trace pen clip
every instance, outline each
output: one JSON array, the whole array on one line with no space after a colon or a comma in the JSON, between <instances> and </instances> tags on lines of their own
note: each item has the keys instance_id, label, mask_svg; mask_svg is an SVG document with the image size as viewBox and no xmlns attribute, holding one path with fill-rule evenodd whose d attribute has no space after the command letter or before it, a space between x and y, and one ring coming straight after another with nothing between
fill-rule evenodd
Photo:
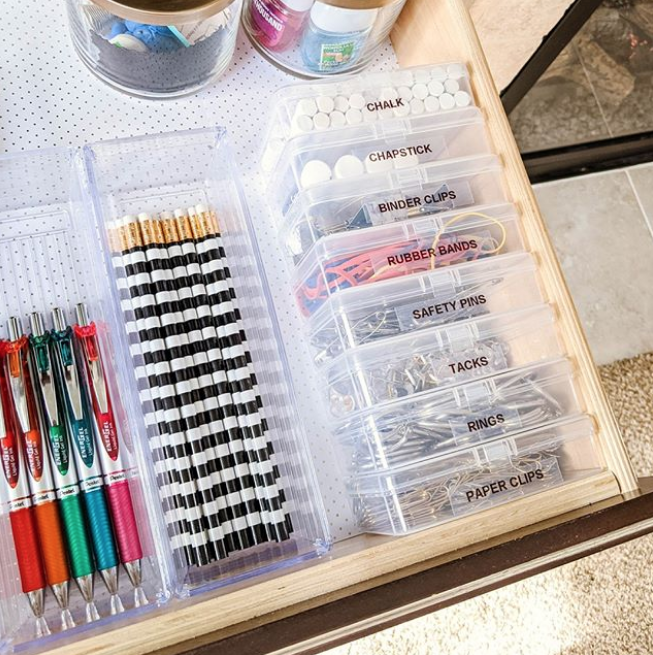
<instances>
[{"instance_id":1,"label":"pen clip","mask_svg":"<svg viewBox=\"0 0 653 655\"><path fill-rule=\"evenodd\" d=\"M60 424L55 382L50 351L51 335L44 330L42 319L38 313L34 313L29 316L32 334L29 338L30 346L30 362L34 377L33 382L39 389L47 421L51 427Z\"/></svg>"},{"instance_id":2,"label":"pen clip","mask_svg":"<svg viewBox=\"0 0 653 655\"><path fill-rule=\"evenodd\" d=\"M81 421L84 417L81 390L72 339L72 330L68 327L64 332L53 331L52 336L52 340L55 360L61 379L62 384L60 386L62 393L66 394L67 405L71 408L74 421Z\"/></svg>"},{"instance_id":3,"label":"pen clip","mask_svg":"<svg viewBox=\"0 0 653 655\"><path fill-rule=\"evenodd\" d=\"M87 326L77 325L74 329L75 333L80 339L85 364L90 377L91 389L95 396L98 407L101 413L105 414L109 412L109 404L105 378L101 356L99 350L97 338L97 331L95 323L91 323Z\"/></svg>"},{"instance_id":4,"label":"pen clip","mask_svg":"<svg viewBox=\"0 0 653 655\"><path fill-rule=\"evenodd\" d=\"M27 336L22 336L17 339L9 342L5 346L6 351L5 360L6 371L9 381L9 385L14 406L20 424L21 430L24 434L29 433L32 428L28 403L24 368L25 364L25 351L27 344Z\"/></svg>"}]
</instances>

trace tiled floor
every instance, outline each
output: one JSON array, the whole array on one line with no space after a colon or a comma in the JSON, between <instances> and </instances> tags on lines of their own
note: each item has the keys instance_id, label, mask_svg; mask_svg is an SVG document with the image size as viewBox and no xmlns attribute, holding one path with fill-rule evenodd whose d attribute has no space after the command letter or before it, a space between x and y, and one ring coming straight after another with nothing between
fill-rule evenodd
<instances>
[{"instance_id":1,"label":"tiled floor","mask_svg":"<svg viewBox=\"0 0 653 655\"><path fill-rule=\"evenodd\" d=\"M653 163L642 166L553 182L535 186L536 193L597 363L603 364L653 350Z\"/></svg>"},{"instance_id":2,"label":"tiled floor","mask_svg":"<svg viewBox=\"0 0 653 655\"><path fill-rule=\"evenodd\" d=\"M511 114L511 122L523 153L592 141L597 139L653 130L653 113L650 109L653 102L653 0L606 0Z\"/></svg>"}]
</instances>

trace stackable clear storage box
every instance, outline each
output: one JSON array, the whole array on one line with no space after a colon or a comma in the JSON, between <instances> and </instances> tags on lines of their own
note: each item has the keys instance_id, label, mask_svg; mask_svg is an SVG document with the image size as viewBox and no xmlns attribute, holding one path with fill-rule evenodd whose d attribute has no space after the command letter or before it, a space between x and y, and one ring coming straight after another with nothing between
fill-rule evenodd
<instances>
[{"instance_id":1,"label":"stackable clear storage box","mask_svg":"<svg viewBox=\"0 0 653 655\"><path fill-rule=\"evenodd\" d=\"M271 302L225 132L219 128L102 142L79 151L53 149L0 157L0 334L4 336L8 316L26 317L31 311L42 311L48 325L51 308L58 305L72 324L76 302L86 302L90 318L96 323L114 407L124 441L139 534L144 549L142 590L150 602L137 608L124 572L119 592L127 614L147 612L170 599L237 582L326 553L330 544L324 511L301 428L296 416L284 351ZM259 545L205 566L188 566L174 547L175 536L169 532L165 513L171 509L162 485L160 462L155 454L166 440L149 419L153 402L138 363L143 353L124 313L131 306L115 268L115 242L106 233L123 215L138 212L154 213L200 203L211 206L218 214L224 248L241 314L241 327L246 335L268 429L265 436L273 447L285 498L284 507L291 518L292 531L287 541ZM35 621L21 588L7 510L7 497L2 495L0 542L0 649L26 646L43 648L62 635L59 609L48 592L45 618L53 634L36 641ZM70 608L78 627L65 632L68 639L84 628L85 606L79 593L71 587ZM109 595L97 579L95 600L104 624L126 615L111 616Z\"/></svg>"},{"instance_id":2,"label":"stackable clear storage box","mask_svg":"<svg viewBox=\"0 0 653 655\"><path fill-rule=\"evenodd\" d=\"M430 458L446 456L453 451L481 444L494 439L532 429L583 413L584 405L577 389L576 372L569 360L559 359L508 371L487 379L472 382L415 398L411 396L357 413L338 424L334 429L348 474L354 476L412 465Z\"/></svg>"},{"instance_id":3,"label":"stackable clear storage box","mask_svg":"<svg viewBox=\"0 0 653 655\"><path fill-rule=\"evenodd\" d=\"M339 418L395 400L459 384L551 358L563 355L554 314L548 306L544 305L428 329L359 347L345 353L323 369L329 410L333 417Z\"/></svg>"},{"instance_id":4,"label":"stackable clear storage box","mask_svg":"<svg viewBox=\"0 0 653 655\"><path fill-rule=\"evenodd\" d=\"M537 305L544 301L535 263L528 253L513 253L423 273L380 282L357 289L346 289L334 295L307 320L308 336L316 364L321 365L356 347L436 326Z\"/></svg>"},{"instance_id":5,"label":"stackable clear storage box","mask_svg":"<svg viewBox=\"0 0 653 655\"><path fill-rule=\"evenodd\" d=\"M487 155L478 157L424 165L413 169L368 175L362 180L340 180L300 192L295 198L279 230L279 236L291 262L298 264L320 239L330 235L363 230L373 227L455 210L470 209L477 205L491 205L507 201L500 159Z\"/></svg>"},{"instance_id":6,"label":"stackable clear storage box","mask_svg":"<svg viewBox=\"0 0 653 655\"><path fill-rule=\"evenodd\" d=\"M362 179L369 174L399 169L403 170L439 161L491 153L489 139L481 111L473 106L456 111L385 121L324 132L296 136L288 142L281 156L268 190L268 196L273 207L285 215L297 192L337 179Z\"/></svg>"},{"instance_id":7,"label":"stackable clear storage box","mask_svg":"<svg viewBox=\"0 0 653 655\"><path fill-rule=\"evenodd\" d=\"M294 271L292 278L293 289L301 314L306 317L311 316L331 297L341 291L404 276L427 272L438 268L491 258L498 255L523 251L524 245L519 223L519 215L513 205L500 205L475 207L459 212L455 211L371 228L357 232L345 232L320 239Z\"/></svg>"},{"instance_id":8,"label":"stackable clear storage box","mask_svg":"<svg viewBox=\"0 0 653 655\"><path fill-rule=\"evenodd\" d=\"M603 468L597 453L592 419L581 417L451 453L445 457L431 459L385 472L358 476L350 481L349 490L359 523L366 532L401 535L430 527L522 497L534 494L593 475Z\"/></svg>"},{"instance_id":9,"label":"stackable clear storage box","mask_svg":"<svg viewBox=\"0 0 653 655\"><path fill-rule=\"evenodd\" d=\"M276 92L273 97L270 122L261 159L261 165L264 172L269 173L273 170L288 139L301 134L337 129L362 123L370 123L389 118L400 118L464 108L474 104L467 68L461 63L422 66L384 72L367 72L361 75L340 77L336 80L327 80L283 87Z\"/></svg>"}]
</instances>

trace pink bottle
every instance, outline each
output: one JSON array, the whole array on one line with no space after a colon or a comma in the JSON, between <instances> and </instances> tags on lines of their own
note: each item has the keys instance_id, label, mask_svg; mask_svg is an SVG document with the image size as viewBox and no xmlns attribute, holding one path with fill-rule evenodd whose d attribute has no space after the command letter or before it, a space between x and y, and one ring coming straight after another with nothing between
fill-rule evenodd
<instances>
[{"instance_id":1,"label":"pink bottle","mask_svg":"<svg viewBox=\"0 0 653 655\"><path fill-rule=\"evenodd\" d=\"M302 27L314 0L251 0L249 4L252 33L261 45L270 50L280 52L290 47L300 34Z\"/></svg>"}]
</instances>

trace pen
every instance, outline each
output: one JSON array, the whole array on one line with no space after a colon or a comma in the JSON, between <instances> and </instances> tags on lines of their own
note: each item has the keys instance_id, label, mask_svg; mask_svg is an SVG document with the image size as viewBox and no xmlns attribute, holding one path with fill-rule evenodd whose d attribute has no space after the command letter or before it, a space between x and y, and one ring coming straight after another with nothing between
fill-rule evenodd
<instances>
[{"instance_id":1,"label":"pen","mask_svg":"<svg viewBox=\"0 0 653 655\"><path fill-rule=\"evenodd\" d=\"M61 308L54 308L53 313L54 328L51 333L50 344L54 373L65 423L69 436L80 488L82 492L87 516L96 568L102 576L110 592L117 587L117 571L118 561L104 487L104 483L98 455L95 445L92 416L84 388L80 385L80 381L74 349L72 328L66 325L65 317ZM94 605L87 602L87 621L99 619Z\"/></svg>"},{"instance_id":2,"label":"pen","mask_svg":"<svg viewBox=\"0 0 653 655\"><path fill-rule=\"evenodd\" d=\"M141 561L143 556L129 484L126 466L123 461L119 435L115 420L103 362L97 337L97 326L89 320L85 303L79 303L77 307L77 324L73 329L79 345L79 354L91 398L98 436L97 445L103 473L121 561L134 588L135 605L139 606L148 602L142 587L142 572Z\"/></svg>"},{"instance_id":3,"label":"pen","mask_svg":"<svg viewBox=\"0 0 653 655\"><path fill-rule=\"evenodd\" d=\"M0 497L8 506L10 524L15 548L22 592L26 595L36 620L36 636L40 637L51 633L44 617L46 580L43 571L43 564L38 542L34 513L19 440L14 421L4 367L0 367L0 459L2 466L3 479L0 483ZM0 345L0 353L4 354L6 342L2 341Z\"/></svg>"},{"instance_id":4,"label":"pen","mask_svg":"<svg viewBox=\"0 0 653 655\"><path fill-rule=\"evenodd\" d=\"M35 515L37 531L46 579L60 607L63 630L75 625L68 608L69 600L69 572L59 510L57 503L50 461L39 424L38 409L28 368L28 339L23 333L20 319L11 316L8 324L9 340L5 347L5 368L13 405L18 424Z\"/></svg>"}]
</instances>

